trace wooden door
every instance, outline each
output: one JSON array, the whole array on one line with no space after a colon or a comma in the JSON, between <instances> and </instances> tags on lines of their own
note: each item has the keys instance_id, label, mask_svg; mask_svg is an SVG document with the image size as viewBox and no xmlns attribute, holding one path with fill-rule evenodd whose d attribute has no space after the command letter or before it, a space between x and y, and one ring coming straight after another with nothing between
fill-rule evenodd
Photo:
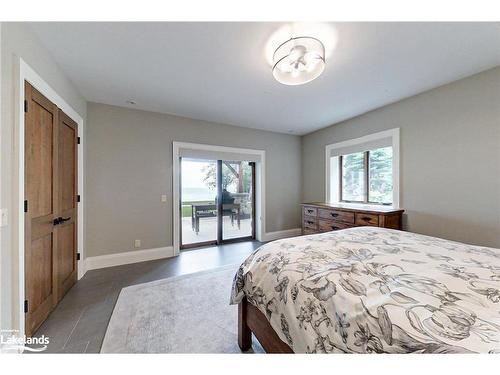
<instances>
[{"instance_id":1,"label":"wooden door","mask_svg":"<svg viewBox=\"0 0 500 375\"><path fill-rule=\"evenodd\" d=\"M55 292L56 278L54 270L54 263L56 241L53 222L57 215L57 185L53 181L58 172L57 157L57 122L58 108L26 82L25 89L26 108L25 113L25 260L25 329L27 335L31 335L46 318L54 306L56 298Z\"/></svg>"},{"instance_id":2,"label":"wooden door","mask_svg":"<svg viewBox=\"0 0 500 375\"><path fill-rule=\"evenodd\" d=\"M77 278L77 156L78 133L77 124L28 83L25 83L25 267L25 327L26 335L32 335L75 282Z\"/></svg>"},{"instance_id":3,"label":"wooden door","mask_svg":"<svg viewBox=\"0 0 500 375\"><path fill-rule=\"evenodd\" d=\"M57 300L61 300L65 293L73 286L77 279L77 159L77 145L78 133L77 124L63 112L59 109L58 118L58 177L57 181L58 189L58 210L59 214L56 227L57 244L56 259L57 281Z\"/></svg>"}]
</instances>

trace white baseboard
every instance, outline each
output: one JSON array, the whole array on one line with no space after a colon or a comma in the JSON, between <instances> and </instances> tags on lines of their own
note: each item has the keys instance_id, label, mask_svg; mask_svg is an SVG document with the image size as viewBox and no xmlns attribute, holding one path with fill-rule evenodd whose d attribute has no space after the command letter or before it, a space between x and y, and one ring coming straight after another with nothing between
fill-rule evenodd
<instances>
[{"instance_id":1,"label":"white baseboard","mask_svg":"<svg viewBox=\"0 0 500 375\"><path fill-rule=\"evenodd\" d=\"M86 258L86 271L97 269L122 265L147 261L171 257L175 255L172 246L158 248L148 249L132 251L120 253L91 257Z\"/></svg>"},{"instance_id":2,"label":"white baseboard","mask_svg":"<svg viewBox=\"0 0 500 375\"><path fill-rule=\"evenodd\" d=\"M86 271L103 268L116 266L166 258L174 256L174 251L172 246L167 247L139 250L91 257L86 258L81 267L79 266L79 278L84 275ZM301 228L295 228L286 230L271 232L266 232L264 240L266 242L286 238L293 237L301 235Z\"/></svg>"},{"instance_id":3,"label":"white baseboard","mask_svg":"<svg viewBox=\"0 0 500 375\"><path fill-rule=\"evenodd\" d=\"M84 259L78 261L78 280L79 280L84 276L87 271L87 268L86 259Z\"/></svg>"},{"instance_id":4,"label":"white baseboard","mask_svg":"<svg viewBox=\"0 0 500 375\"><path fill-rule=\"evenodd\" d=\"M267 241L272 241L285 238L300 236L302 232L300 228L293 228L295 229L281 230L283 231L267 232L265 235L264 241L269 242Z\"/></svg>"}]
</instances>

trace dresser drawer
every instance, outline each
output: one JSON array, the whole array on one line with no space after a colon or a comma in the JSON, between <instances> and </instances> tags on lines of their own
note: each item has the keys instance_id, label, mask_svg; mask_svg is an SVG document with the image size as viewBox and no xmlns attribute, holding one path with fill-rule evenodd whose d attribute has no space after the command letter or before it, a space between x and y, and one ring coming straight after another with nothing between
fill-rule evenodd
<instances>
[{"instance_id":1,"label":"dresser drawer","mask_svg":"<svg viewBox=\"0 0 500 375\"><path fill-rule=\"evenodd\" d=\"M318 215L320 218L332 220L339 221L352 224L355 222L354 217L354 213L352 212L340 211L336 210L324 209L318 209Z\"/></svg>"},{"instance_id":2,"label":"dresser drawer","mask_svg":"<svg viewBox=\"0 0 500 375\"><path fill-rule=\"evenodd\" d=\"M361 226L365 225L372 226L378 226L379 224L379 216L375 214L356 213L355 216L355 224Z\"/></svg>"},{"instance_id":3,"label":"dresser drawer","mask_svg":"<svg viewBox=\"0 0 500 375\"><path fill-rule=\"evenodd\" d=\"M303 213L304 215L313 216L317 216L317 208L313 207L305 206L303 208Z\"/></svg>"},{"instance_id":4,"label":"dresser drawer","mask_svg":"<svg viewBox=\"0 0 500 375\"><path fill-rule=\"evenodd\" d=\"M303 220L303 227L305 228L316 229L317 227L317 221L318 223L317 217L304 215Z\"/></svg>"},{"instance_id":5,"label":"dresser drawer","mask_svg":"<svg viewBox=\"0 0 500 375\"><path fill-rule=\"evenodd\" d=\"M324 232L343 229L350 228L351 226L347 224L335 221L322 219L318 219L318 229L320 232Z\"/></svg>"}]
</instances>

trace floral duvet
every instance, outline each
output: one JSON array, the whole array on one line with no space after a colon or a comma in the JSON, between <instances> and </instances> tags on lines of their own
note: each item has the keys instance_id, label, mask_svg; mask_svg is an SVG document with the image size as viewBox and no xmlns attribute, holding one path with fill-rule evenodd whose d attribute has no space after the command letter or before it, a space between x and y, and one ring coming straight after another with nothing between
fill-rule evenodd
<instances>
[{"instance_id":1,"label":"floral duvet","mask_svg":"<svg viewBox=\"0 0 500 375\"><path fill-rule=\"evenodd\" d=\"M297 353L465 353L469 352L500 353L500 249L473 246L407 232L379 228L360 227L338 231L280 240L263 245L247 258L235 275L230 303L237 304L245 297L265 315L280 338Z\"/></svg>"}]
</instances>

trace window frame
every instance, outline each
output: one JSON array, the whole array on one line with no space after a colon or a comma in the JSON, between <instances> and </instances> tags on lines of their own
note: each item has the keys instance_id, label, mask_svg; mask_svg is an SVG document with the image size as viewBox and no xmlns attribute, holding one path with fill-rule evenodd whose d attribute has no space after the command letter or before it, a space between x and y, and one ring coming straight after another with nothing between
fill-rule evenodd
<instances>
[{"instance_id":1,"label":"window frame","mask_svg":"<svg viewBox=\"0 0 500 375\"><path fill-rule=\"evenodd\" d=\"M351 200L347 200L343 199L343 157L346 155L339 155L338 158L338 174L339 202L348 203L354 203L374 205L387 206L392 206L394 202L387 203L370 201L370 188L369 184L370 180L370 152L374 150L359 151L358 153L363 153L364 180L363 201ZM394 176L392 175L392 176L394 180ZM386 146L389 147L393 146Z\"/></svg>"},{"instance_id":2,"label":"window frame","mask_svg":"<svg viewBox=\"0 0 500 375\"><path fill-rule=\"evenodd\" d=\"M358 152L363 152L370 149L375 149L379 147L392 146L393 155L392 158L392 173L393 179L392 204L385 206L396 209L400 208L400 204L401 198L400 193L400 128L394 128L362 136L358 138L350 139L331 144L325 144L325 160L324 169L325 202L332 204L344 204L357 205L361 207L380 206L381 204L377 202L373 203L357 202L349 203L345 201L340 201L339 192L339 174L341 173L338 160L341 155ZM345 147L349 152L342 152ZM373 145L377 147L370 147Z\"/></svg>"}]
</instances>

